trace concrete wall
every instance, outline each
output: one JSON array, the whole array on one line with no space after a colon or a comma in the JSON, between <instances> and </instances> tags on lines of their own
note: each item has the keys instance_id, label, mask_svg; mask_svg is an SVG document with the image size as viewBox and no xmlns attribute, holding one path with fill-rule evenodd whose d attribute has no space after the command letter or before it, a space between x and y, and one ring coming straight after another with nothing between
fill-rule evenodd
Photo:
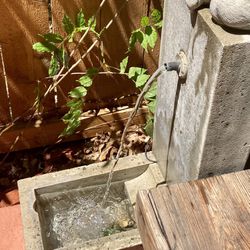
<instances>
[{"instance_id":1,"label":"concrete wall","mask_svg":"<svg viewBox=\"0 0 250 250\"><path fill-rule=\"evenodd\" d=\"M250 52L250 35L236 34L232 31L227 31L214 23L208 9L200 10L197 17L191 16L184 0L178 0L173 7L169 0L165 2L165 23L162 42L161 63L172 60L181 48L185 51L189 59L189 70L187 78L184 83L179 82L175 73L166 73L159 81L158 104L156 115L154 142L154 152L164 174L169 182L179 182L243 169L249 153L250 135Z\"/></svg>"},{"instance_id":2,"label":"concrete wall","mask_svg":"<svg viewBox=\"0 0 250 250\"><path fill-rule=\"evenodd\" d=\"M179 83L177 74L174 72L166 72L159 78L158 82L159 86L158 90L157 109L155 119L154 144L154 152L164 176L166 176L166 170L170 137L173 118L175 111L176 103L176 96L178 96L179 88L180 83ZM182 49L187 52L189 44L192 28L193 30L192 18L189 10L186 5L184 0L176 0L174 5L172 1L165 1L164 10L164 20L161 44L160 60L160 64L175 60L177 53Z\"/></svg>"}]
</instances>

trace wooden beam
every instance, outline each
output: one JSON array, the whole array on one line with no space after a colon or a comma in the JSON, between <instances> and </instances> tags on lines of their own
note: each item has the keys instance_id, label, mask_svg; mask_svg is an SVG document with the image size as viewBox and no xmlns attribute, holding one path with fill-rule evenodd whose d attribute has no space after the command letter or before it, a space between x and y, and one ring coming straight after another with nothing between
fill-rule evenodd
<instances>
[{"instance_id":1,"label":"wooden beam","mask_svg":"<svg viewBox=\"0 0 250 250\"><path fill-rule=\"evenodd\" d=\"M250 170L219 176L206 179L171 185L163 185L148 191L140 191L137 197L136 211L137 223L145 250L158 249L162 250L173 249L183 249L187 250L200 249L218 250L231 249L250 249Z\"/></svg>"},{"instance_id":2,"label":"wooden beam","mask_svg":"<svg viewBox=\"0 0 250 250\"><path fill-rule=\"evenodd\" d=\"M58 137L63 130L65 125L61 120L57 119L49 119L51 120L44 121L39 128L34 127L34 123L23 124L19 124L15 126L8 130L0 136L0 153L5 153L10 151L15 151L45 146L54 144L58 142ZM85 116L82 120L81 126L76 134L65 139L61 142L77 140L94 136L98 133L121 129L123 128L127 121L130 113L132 109L128 108L123 110L112 112L105 110L101 110L98 116L91 115ZM144 124L146 119L147 109L145 108L141 108L136 116L134 120L134 124Z\"/></svg>"}]
</instances>

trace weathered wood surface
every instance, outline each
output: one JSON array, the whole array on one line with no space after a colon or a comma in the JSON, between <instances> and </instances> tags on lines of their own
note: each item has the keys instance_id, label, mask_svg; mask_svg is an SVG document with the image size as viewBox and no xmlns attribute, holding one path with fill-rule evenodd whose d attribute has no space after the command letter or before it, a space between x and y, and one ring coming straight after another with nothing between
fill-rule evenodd
<instances>
[{"instance_id":1,"label":"weathered wood surface","mask_svg":"<svg viewBox=\"0 0 250 250\"><path fill-rule=\"evenodd\" d=\"M147 191L143 191L139 192L137 197L136 214L138 226L145 250L149 250L158 249L162 250L173 249L197 250L204 249L214 250L231 249L250 249L250 170L244 171L211 178L166 186L166 185Z\"/></svg>"},{"instance_id":2,"label":"weathered wood surface","mask_svg":"<svg viewBox=\"0 0 250 250\"><path fill-rule=\"evenodd\" d=\"M17 126L15 126L4 133L0 137L0 153L7 153L7 152L40 147L57 143L59 141L58 137L64 129L65 125L61 120L55 119L49 120L44 122L41 127L37 128L34 127L34 123L28 123ZM77 133L74 135L64 139L64 141L72 141L74 140L92 137L99 133L123 129L127 121L132 109L131 108L113 112L107 111L100 111L100 115L96 116L93 115L84 117L79 128ZM148 112L146 108L141 108L135 118L132 124L141 124L145 123L146 117Z\"/></svg>"}]
</instances>

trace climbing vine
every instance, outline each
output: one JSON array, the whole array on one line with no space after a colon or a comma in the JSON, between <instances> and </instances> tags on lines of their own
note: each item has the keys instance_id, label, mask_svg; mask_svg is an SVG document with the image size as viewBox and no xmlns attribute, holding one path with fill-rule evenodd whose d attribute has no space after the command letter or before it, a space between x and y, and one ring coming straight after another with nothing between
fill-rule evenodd
<instances>
[{"instance_id":1,"label":"climbing vine","mask_svg":"<svg viewBox=\"0 0 250 250\"><path fill-rule=\"evenodd\" d=\"M77 86L68 93L68 99L67 106L69 109L62 119L66 126L60 136L67 136L73 134L80 125L83 107L87 93L93 82L96 75L105 73L114 74L120 74L126 76L133 81L136 87L141 90L143 88L150 76L145 68L137 67L128 67L130 57L130 53L138 42L147 53L149 49L154 49L158 38L158 34L157 30L161 28L162 24L162 18L160 10L154 9L149 16L142 17L140 27L132 32L128 44L128 49L124 58L120 64L120 69L107 65L104 57L102 64L105 64L106 71L102 73L100 65L90 68L85 72L81 72L82 76L77 81ZM90 33L95 37L95 41L87 51L81 57L82 60L98 42L102 43L102 33L108 28L112 22L110 22L99 33L96 29L96 16L92 16L88 20L85 16L84 12L80 10L76 17L76 22L72 21L69 16L65 14L62 22L62 26L65 32L64 36L53 32L41 35L42 41L34 44L33 49L40 53L46 53L50 54L50 65L48 71L49 76L53 79L53 83L46 92L45 95L57 86L67 74L71 73L73 69L81 60L74 65L70 65L70 59L77 49L80 53L79 46L83 41L83 38ZM153 114L155 110L156 96L156 84L155 82L145 96L150 113L145 128L146 132L152 135L153 118ZM67 49L72 42L75 45L73 50L69 53ZM76 36L80 35L81 39L77 41ZM40 101L41 97L36 99ZM35 106L39 106L37 102ZM60 75L66 71L62 76Z\"/></svg>"}]
</instances>

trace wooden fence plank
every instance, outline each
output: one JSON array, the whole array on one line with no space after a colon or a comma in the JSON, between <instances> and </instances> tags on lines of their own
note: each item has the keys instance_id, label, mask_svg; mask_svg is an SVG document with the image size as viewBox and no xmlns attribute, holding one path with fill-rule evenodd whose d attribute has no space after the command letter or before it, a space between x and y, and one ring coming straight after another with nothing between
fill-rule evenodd
<instances>
[{"instance_id":1,"label":"wooden fence plank","mask_svg":"<svg viewBox=\"0 0 250 250\"><path fill-rule=\"evenodd\" d=\"M40 128L35 128L33 123L26 124L22 124L14 127L8 130L0 136L0 153L6 153L10 151L14 151L33 148L38 147L55 144L58 140L58 137L64 129L65 125L63 122L57 119L51 119L44 122ZM104 112L97 116L88 116L84 117L78 130L78 133L65 139L64 141L72 141L95 136L97 132L99 133L123 129L126 123L131 112L131 108L119 111L111 112ZM141 108L135 118L132 124L141 124L145 123L146 117L148 112L146 108Z\"/></svg>"},{"instance_id":2,"label":"wooden fence plank","mask_svg":"<svg viewBox=\"0 0 250 250\"><path fill-rule=\"evenodd\" d=\"M34 56L35 54L32 49L32 45L37 39L37 34L48 32L48 10L46 1L20 0L14 0L10 1L6 0L2 0L0 7L0 15L1 19L0 26L0 42L3 48L5 56L6 71L7 71L13 113L14 117L20 116L34 103L35 97L34 88L35 90L36 79L46 76L46 71L45 62L42 62L40 56Z\"/></svg>"}]
</instances>

